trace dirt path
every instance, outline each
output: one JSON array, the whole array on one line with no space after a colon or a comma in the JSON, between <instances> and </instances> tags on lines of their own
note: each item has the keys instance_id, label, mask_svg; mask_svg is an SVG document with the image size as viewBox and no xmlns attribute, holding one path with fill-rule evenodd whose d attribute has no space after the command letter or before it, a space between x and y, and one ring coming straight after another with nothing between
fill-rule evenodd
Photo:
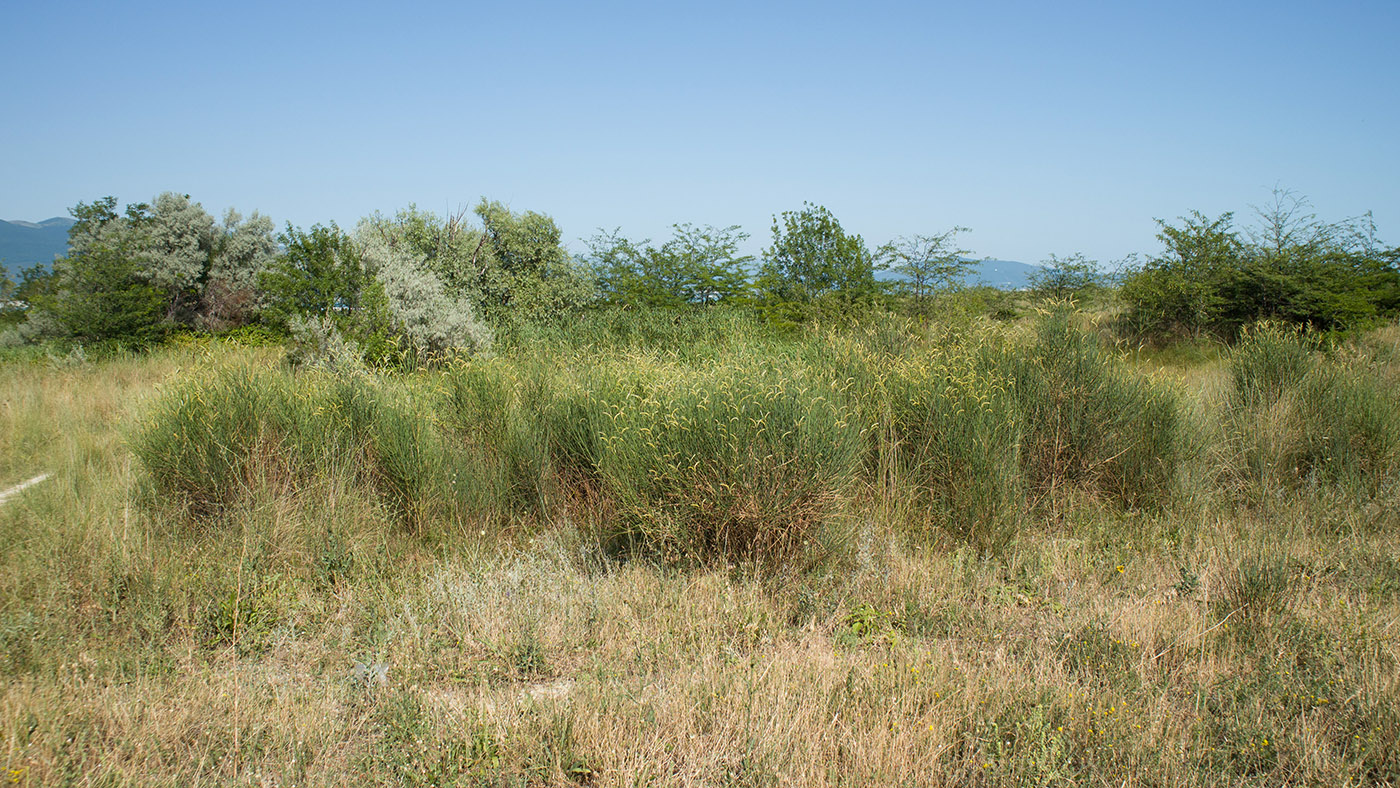
<instances>
[{"instance_id":1,"label":"dirt path","mask_svg":"<svg viewBox=\"0 0 1400 788\"><path fill-rule=\"evenodd\" d=\"M36 485L50 478L50 474L43 473L21 483L0 492L0 504L4 504L11 498L17 495L29 487Z\"/></svg>"}]
</instances>

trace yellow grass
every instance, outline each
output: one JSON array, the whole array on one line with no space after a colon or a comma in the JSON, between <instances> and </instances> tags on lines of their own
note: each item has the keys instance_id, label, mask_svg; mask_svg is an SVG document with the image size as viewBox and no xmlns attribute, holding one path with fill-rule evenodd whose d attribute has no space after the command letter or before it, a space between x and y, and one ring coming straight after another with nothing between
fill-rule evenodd
<instances>
[{"instance_id":1,"label":"yellow grass","mask_svg":"<svg viewBox=\"0 0 1400 788\"><path fill-rule=\"evenodd\" d=\"M396 528L370 493L331 477L289 494L258 494L213 521L188 520L173 502L158 500L124 440L160 386L202 365L201 349L69 367L0 367L0 487L44 471L55 477L0 508L0 737L7 785L330 786L351 785L1372 785L1400 781L1400 550L1394 500L1346 501L1323 490L1272 491L1247 508L1208 488L1185 491L1183 502L1157 514L1128 513L1088 499L1019 534L999 558L984 557L948 539L908 539L910 510L888 523L889 502L853 514L851 551L808 572L775 577L755 568L666 569L644 561L605 561L570 522L456 532L430 541ZM1162 369L1206 414L1220 368L1209 360ZM356 665L386 667L382 679L356 677Z\"/></svg>"}]
</instances>

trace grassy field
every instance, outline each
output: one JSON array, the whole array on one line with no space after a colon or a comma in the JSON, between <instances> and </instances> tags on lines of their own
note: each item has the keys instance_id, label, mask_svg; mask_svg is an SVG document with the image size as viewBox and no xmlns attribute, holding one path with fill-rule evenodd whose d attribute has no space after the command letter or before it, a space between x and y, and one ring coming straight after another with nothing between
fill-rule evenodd
<instances>
[{"instance_id":1,"label":"grassy field","mask_svg":"<svg viewBox=\"0 0 1400 788\"><path fill-rule=\"evenodd\" d=\"M136 358L11 360L0 366L0 488L48 471L54 477L0 506L0 735L8 785L590 785L1394 785L1400 777L1400 333L1394 326L1333 346L1264 326L1231 350L1203 343L1160 349L1118 346L1088 315L1062 312L1005 324L971 318L930 325L896 321L780 337L737 312L692 317L602 315L485 358L412 374L288 371L278 350L191 341Z\"/></svg>"}]
</instances>

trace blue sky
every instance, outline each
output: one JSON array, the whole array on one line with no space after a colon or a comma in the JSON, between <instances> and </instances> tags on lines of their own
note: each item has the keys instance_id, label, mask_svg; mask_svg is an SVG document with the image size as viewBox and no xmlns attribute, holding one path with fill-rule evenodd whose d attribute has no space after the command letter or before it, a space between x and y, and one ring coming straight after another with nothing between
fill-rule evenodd
<instances>
[{"instance_id":1,"label":"blue sky","mask_svg":"<svg viewBox=\"0 0 1400 788\"><path fill-rule=\"evenodd\" d=\"M373 210L391 212L412 202L439 213L471 206L483 195L554 216L574 249L600 226L661 240L672 222L744 226L754 252L767 243L772 214L820 202L871 243L963 225L973 230L961 238L976 254L1030 262L1078 251L1104 261L1156 249L1154 218L1234 210L1243 218L1278 185L1308 196L1320 217L1335 220L1372 210L1385 241L1400 237L1400 2L1217 2L750 3L288 3L9 2L0 7L0 71L5 77L0 132L0 218L38 220L107 194L132 203L166 190L186 191L216 214L231 206L301 225L334 220L346 226Z\"/></svg>"}]
</instances>

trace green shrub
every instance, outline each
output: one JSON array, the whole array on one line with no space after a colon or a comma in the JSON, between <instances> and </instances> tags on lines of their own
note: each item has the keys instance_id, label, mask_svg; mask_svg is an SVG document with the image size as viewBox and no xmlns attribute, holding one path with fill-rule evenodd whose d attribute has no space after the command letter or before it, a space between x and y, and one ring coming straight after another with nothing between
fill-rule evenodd
<instances>
[{"instance_id":1,"label":"green shrub","mask_svg":"<svg viewBox=\"0 0 1400 788\"><path fill-rule=\"evenodd\" d=\"M545 482L549 472L547 443L542 434L537 402L532 401L530 392L541 392L544 382L528 384L514 363L501 359L475 361L457 366L443 378L443 419L463 445L465 467L459 468L457 481L475 508L502 518L514 513L543 513L545 502Z\"/></svg>"},{"instance_id":2,"label":"green shrub","mask_svg":"<svg viewBox=\"0 0 1400 788\"><path fill-rule=\"evenodd\" d=\"M1053 498L1058 490L1066 487L1104 495L1127 506L1161 505L1171 493L1187 447L1186 421L1176 394L1130 372L1098 344L1097 338L1072 326L1070 313L1062 310L1041 321L1034 344L1026 348L986 346L981 353L986 367L1005 381L1021 423L1021 460L1029 488L1037 498Z\"/></svg>"},{"instance_id":3,"label":"green shrub","mask_svg":"<svg viewBox=\"0 0 1400 788\"><path fill-rule=\"evenodd\" d=\"M213 514L243 496L251 486L285 481L308 470L297 440L309 431L314 415L307 401L287 390L290 382L286 377L242 369L224 369L204 378L190 377L166 391L132 439L132 449L150 473L161 493L179 498L198 516Z\"/></svg>"},{"instance_id":4,"label":"green shrub","mask_svg":"<svg viewBox=\"0 0 1400 788\"><path fill-rule=\"evenodd\" d=\"M418 531L430 521L450 516L457 501L450 476L458 463L430 420L417 414L363 376L293 375L233 368L183 382L165 393L132 439L132 449L150 473L160 493L180 499L197 517L217 514L255 489L271 486L293 490L312 476L350 472L375 492L392 517Z\"/></svg>"},{"instance_id":5,"label":"green shrub","mask_svg":"<svg viewBox=\"0 0 1400 788\"><path fill-rule=\"evenodd\" d=\"M612 424L603 439L600 473L618 507L618 520L607 537L614 546L643 547L670 561L755 560L772 564L795 559L816 545L822 528L838 513L857 472L861 447L860 430L829 385L797 372L750 363L688 371L675 370L654 380L636 379L635 390L609 410Z\"/></svg>"},{"instance_id":6,"label":"green shrub","mask_svg":"<svg viewBox=\"0 0 1400 788\"><path fill-rule=\"evenodd\" d=\"M884 385L889 401L889 426L886 439L890 444L896 494L912 494L913 500L929 509L929 521L983 551L998 551L1010 540L1024 504L1024 477L1021 469L1020 426L1013 404L998 378L967 360L945 360L902 365L889 375Z\"/></svg>"},{"instance_id":7,"label":"green shrub","mask_svg":"<svg viewBox=\"0 0 1400 788\"><path fill-rule=\"evenodd\" d=\"M413 410L408 403L397 402L363 375L332 378L323 397L320 412L327 421L325 433L354 458L362 476L380 495L392 514L415 530L422 530L425 525L448 514L453 497L449 489L454 460L429 418Z\"/></svg>"},{"instance_id":8,"label":"green shrub","mask_svg":"<svg viewBox=\"0 0 1400 788\"><path fill-rule=\"evenodd\" d=\"M1285 391L1294 388L1307 374L1313 365L1313 352L1319 345L1313 336L1305 333L1300 328L1265 322L1243 330L1240 340L1230 353L1230 376L1233 393L1245 407L1268 407L1278 401Z\"/></svg>"},{"instance_id":9,"label":"green shrub","mask_svg":"<svg viewBox=\"0 0 1400 788\"><path fill-rule=\"evenodd\" d=\"M1400 461L1400 400L1377 369L1318 352L1316 342L1301 332L1270 326L1260 326L1248 331L1230 355L1231 392L1226 406L1236 471L1247 484L1295 487L1305 484L1338 485L1353 494L1371 496L1392 484Z\"/></svg>"}]
</instances>

